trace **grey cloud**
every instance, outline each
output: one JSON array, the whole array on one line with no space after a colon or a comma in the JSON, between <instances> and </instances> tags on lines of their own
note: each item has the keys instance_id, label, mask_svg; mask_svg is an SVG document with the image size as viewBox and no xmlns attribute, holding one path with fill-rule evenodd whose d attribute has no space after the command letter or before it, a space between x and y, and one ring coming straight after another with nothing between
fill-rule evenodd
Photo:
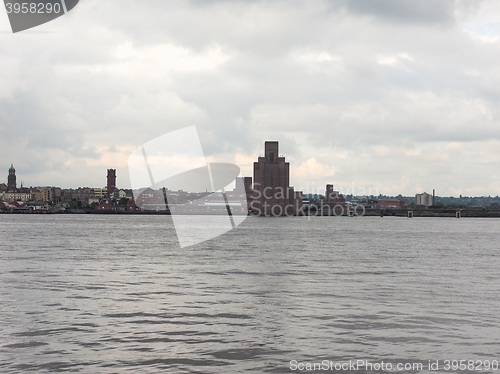
<instances>
[{"instance_id":1,"label":"grey cloud","mask_svg":"<svg viewBox=\"0 0 500 374\"><path fill-rule=\"evenodd\" d=\"M116 150L136 146L176 128L194 124L198 126L205 152L209 155L239 153L258 156L265 139L281 140L283 153L299 162L320 153L366 154L374 159L372 164L360 157L331 160L338 164L338 176L349 175L345 170L363 170L367 179L378 177L362 167L381 162L385 159L370 148L374 146L409 144L413 147L424 148L438 143L500 140L498 105L500 97L497 63L500 53L496 45L478 42L465 31L462 17L468 12L473 14L479 6L457 1L429 2L389 1L209 1L107 1L87 0L49 26L58 32L48 35L28 35L15 41L2 37L0 48L20 73L10 74L0 66L1 79L15 77L15 85L0 86L1 156L32 161L35 149L54 168L71 173L61 161L65 157L83 168L85 159L98 160L103 150L116 143ZM188 56L204 56L214 48L228 58L210 69L184 69L171 63ZM390 163L393 169L413 168L415 161L400 157ZM100 184L103 166L87 167L89 179ZM452 170L455 180L460 175Z\"/></svg>"},{"instance_id":2,"label":"grey cloud","mask_svg":"<svg viewBox=\"0 0 500 374\"><path fill-rule=\"evenodd\" d=\"M382 20L391 21L404 24L405 23L442 24L452 23L454 19L454 10L457 3L453 0L442 0L438 1L430 0L421 0L417 1L409 0L400 0L396 1L388 0L361 0L349 1L349 0L344 3L346 7L351 13L377 17Z\"/></svg>"}]
</instances>

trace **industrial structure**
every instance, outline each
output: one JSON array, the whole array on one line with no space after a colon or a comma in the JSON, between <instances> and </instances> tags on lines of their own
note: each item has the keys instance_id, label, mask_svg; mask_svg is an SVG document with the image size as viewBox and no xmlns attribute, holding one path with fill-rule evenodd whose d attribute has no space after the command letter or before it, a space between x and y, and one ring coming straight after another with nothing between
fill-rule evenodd
<instances>
[{"instance_id":1,"label":"industrial structure","mask_svg":"<svg viewBox=\"0 0 500 374\"><path fill-rule=\"evenodd\" d=\"M295 192L293 187L290 187L289 182L290 164L285 161L285 157L279 155L279 145L277 141L265 141L265 152L263 157L259 157L257 162L254 162L253 191L252 200L252 213L265 216L274 216L297 215L301 211L302 205L302 192Z\"/></svg>"},{"instance_id":2,"label":"industrial structure","mask_svg":"<svg viewBox=\"0 0 500 374\"><path fill-rule=\"evenodd\" d=\"M432 195L428 193L424 192L425 193L417 194L416 193L415 200L415 204L419 206L426 206L428 207L433 205L434 203L434 194Z\"/></svg>"}]
</instances>

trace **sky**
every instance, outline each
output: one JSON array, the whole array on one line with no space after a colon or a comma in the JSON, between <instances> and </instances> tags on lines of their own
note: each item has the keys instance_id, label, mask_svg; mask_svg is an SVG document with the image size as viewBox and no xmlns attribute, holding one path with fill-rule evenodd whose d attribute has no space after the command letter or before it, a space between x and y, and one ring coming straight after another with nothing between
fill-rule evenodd
<instances>
[{"instance_id":1,"label":"sky","mask_svg":"<svg viewBox=\"0 0 500 374\"><path fill-rule=\"evenodd\" d=\"M281 153L290 163L290 181L297 191L322 194L327 183L346 194L412 195L435 189L438 196L500 196L500 7L496 1L420 0L239 1L219 0L83 0L67 15L32 29L12 34L6 12L0 9L0 183L6 183L9 165L14 162L19 186L101 187L106 184L106 169L117 168L117 187L130 188L127 161L133 151L149 141L177 129L196 125L207 161L228 162L238 165L243 176L253 176L253 162L264 153L264 140L279 140Z\"/></svg>"}]
</instances>

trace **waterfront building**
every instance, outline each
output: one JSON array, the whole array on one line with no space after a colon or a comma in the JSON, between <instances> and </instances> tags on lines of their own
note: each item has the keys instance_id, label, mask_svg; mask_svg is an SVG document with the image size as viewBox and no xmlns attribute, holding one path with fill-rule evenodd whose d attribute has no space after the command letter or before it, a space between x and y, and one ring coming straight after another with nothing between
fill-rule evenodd
<instances>
[{"instance_id":1,"label":"waterfront building","mask_svg":"<svg viewBox=\"0 0 500 374\"><path fill-rule=\"evenodd\" d=\"M343 195L341 195L339 191L335 191L333 188L333 185L329 184L326 187L324 201L326 203L345 203L346 201Z\"/></svg>"},{"instance_id":2,"label":"waterfront building","mask_svg":"<svg viewBox=\"0 0 500 374\"><path fill-rule=\"evenodd\" d=\"M33 197L33 200L43 202L49 202L60 201L61 199L62 192L61 188L57 187L35 187L30 189Z\"/></svg>"},{"instance_id":3,"label":"waterfront building","mask_svg":"<svg viewBox=\"0 0 500 374\"><path fill-rule=\"evenodd\" d=\"M101 199L107 197L107 191L108 191L107 187L103 187L105 188L93 188L93 191L94 197Z\"/></svg>"},{"instance_id":4,"label":"waterfront building","mask_svg":"<svg viewBox=\"0 0 500 374\"><path fill-rule=\"evenodd\" d=\"M31 201L32 199L32 194L24 189L17 191L19 190L6 192L5 191L4 196L5 201L9 202L13 202L17 201L24 202Z\"/></svg>"},{"instance_id":5,"label":"waterfront building","mask_svg":"<svg viewBox=\"0 0 500 374\"><path fill-rule=\"evenodd\" d=\"M416 193L415 200L416 205L425 206L432 206L434 202L433 195L432 195L428 193L424 192L425 193L417 194Z\"/></svg>"},{"instance_id":6,"label":"waterfront building","mask_svg":"<svg viewBox=\"0 0 500 374\"><path fill-rule=\"evenodd\" d=\"M115 189L113 193L112 192L112 197L115 199L119 200L123 198L127 198L127 194L125 190L123 189L117 190L119 189Z\"/></svg>"},{"instance_id":7,"label":"waterfront building","mask_svg":"<svg viewBox=\"0 0 500 374\"><path fill-rule=\"evenodd\" d=\"M32 189L32 192L33 200L38 201L48 202L52 201L52 192L50 187L36 187Z\"/></svg>"},{"instance_id":8,"label":"waterfront building","mask_svg":"<svg viewBox=\"0 0 500 374\"><path fill-rule=\"evenodd\" d=\"M405 200L387 199L379 199L378 201L377 199L377 204L378 208L382 208L395 209L408 207L409 203Z\"/></svg>"},{"instance_id":9,"label":"waterfront building","mask_svg":"<svg viewBox=\"0 0 500 374\"><path fill-rule=\"evenodd\" d=\"M89 203L89 199L95 198L94 189L89 187L78 187L80 188L66 190L64 191L63 200L63 201L68 203L74 200L76 201L80 201L83 205L88 205Z\"/></svg>"},{"instance_id":10,"label":"waterfront building","mask_svg":"<svg viewBox=\"0 0 500 374\"><path fill-rule=\"evenodd\" d=\"M104 201L102 202L94 208L95 211L104 212L111 212L114 210L115 210L113 206L108 203Z\"/></svg>"},{"instance_id":11,"label":"waterfront building","mask_svg":"<svg viewBox=\"0 0 500 374\"><path fill-rule=\"evenodd\" d=\"M88 205L96 204L97 206L100 202L100 199L95 197L92 197L88 198Z\"/></svg>"},{"instance_id":12,"label":"waterfront building","mask_svg":"<svg viewBox=\"0 0 500 374\"><path fill-rule=\"evenodd\" d=\"M344 196L338 191L334 190L333 185L327 183L325 191L325 196L320 198L320 205L319 205L322 215L344 215L346 211L346 200Z\"/></svg>"},{"instance_id":13,"label":"waterfront building","mask_svg":"<svg viewBox=\"0 0 500 374\"><path fill-rule=\"evenodd\" d=\"M289 178L290 166L283 156L278 155L279 146L277 141L266 141L264 156L258 158L258 161L254 163L253 192L252 201L252 209L257 215L274 216L289 215L298 214L302 207L302 203L301 192L295 192L293 187L289 186Z\"/></svg>"}]
</instances>

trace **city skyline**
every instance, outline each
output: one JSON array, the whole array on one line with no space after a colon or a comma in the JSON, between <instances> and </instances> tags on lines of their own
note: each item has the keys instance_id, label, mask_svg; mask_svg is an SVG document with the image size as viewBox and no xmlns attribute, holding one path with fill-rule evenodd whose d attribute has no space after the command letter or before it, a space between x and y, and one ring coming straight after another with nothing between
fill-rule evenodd
<instances>
[{"instance_id":1,"label":"city skyline","mask_svg":"<svg viewBox=\"0 0 500 374\"><path fill-rule=\"evenodd\" d=\"M16 170L12 162L6 179L7 184L0 179L0 187L4 188L5 192L22 191L28 192L32 188L57 188L62 190L97 189L103 197L105 192L109 197L113 191L134 191L134 189L118 185L116 181L117 180L116 169L107 169L106 183L100 186L87 184L77 186L63 187L49 183L38 185L29 183L24 185L22 180L19 187L17 185L17 177ZM328 184L325 186L317 186L313 185L314 189L312 190L295 192L304 195L316 195L324 197L328 200L335 194L347 195L360 197L379 196L392 196L384 193L374 193L376 191L359 189L362 193L351 193L357 189L353 186L353 189L344 191L337 187L337 191L334 191L334 184ZM260 180L264 177L255 178L255 171L256 165L260 163L260 160L268 157L266 153L267 149L269 143L275 143L277 148L279 142L275 141L265 141L266 150L265 157L259 156L258 162L254 162L253 177L241 175L237 178L243 180L247 189L255 182L254 189L259 190L262 185L267 185ZM415 195L393 194L392 197L404 197L406 198L415 196L416 202L419 199L419 195L436 196L435 189L432 189L432 195L425 191L417 192ZM499 197L499 195L493 195L470 196L464 195L463 198ZM295 187L286 187L286 181L280 188L284 189L291 188L292 193ZM444 197L462 198L462 193L458 196L449 196L441 195ZM280 153L279 158L284 161L285 157ZM289 167L287 162L287 170L286 174L289 175ZM191 191L195 193L201 193L205 191ZM262 191L257 194L264 196ZM326 193L323 193L326 187ZM172 191L176 191L175 187ZM246 183L249 179L249 184ZM144 189L140 188L137 191ZM150 189L145 186L144 188Z\"/></svg>"},{"instance_id":2,"label":"city skyline","mask_svg":"<svg viewBox=\"0 0 500 374\"><path fill-rule=\"evenodd\" d=\"M383 194L412 196L435 188L439 196L498 196L500 189L500 125L497 58L500 54L500 11L495 2L423 1L378 2L376 8L370 1L268 2L152 2L148 8L130 0L101 2L86 0L67 15L33 30L12 35L6 12L0 12L0 80L0 157L8 166L13 161L19 171L18 181L30 185L57 185L63 188L106 185L101 171L116 167L121 187L130 188L126 161L131 152L146 141L185 126L197 125L208 162L229 162L240 166L243 176L251 176L253 163L262 154L261 145L265 139L279 139L282 152L291 164L290 184L305 192L322 191L327 183L344 192L365 190Z\"/></svg>"}]
</instances>

